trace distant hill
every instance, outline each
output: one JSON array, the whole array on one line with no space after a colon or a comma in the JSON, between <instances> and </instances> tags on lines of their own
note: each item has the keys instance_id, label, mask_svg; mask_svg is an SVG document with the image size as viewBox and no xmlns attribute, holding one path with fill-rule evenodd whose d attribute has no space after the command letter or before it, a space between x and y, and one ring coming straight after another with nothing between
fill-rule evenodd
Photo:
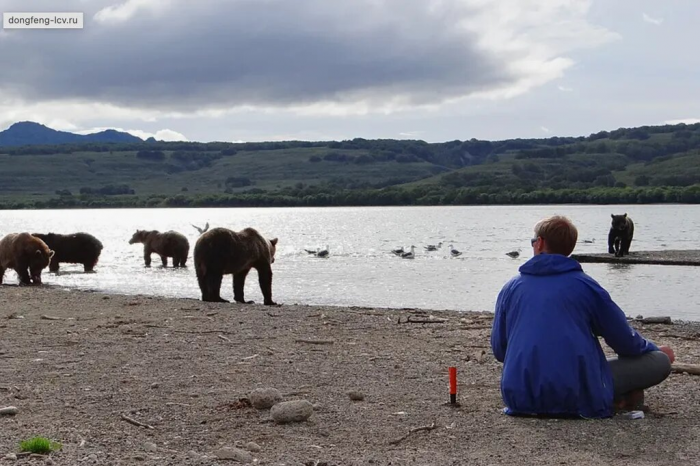
<instances>
[{"instance_id":1,"label":"distant hill","mask_svg":"<svg viewBox=\"0 0 700 466\"><path fill-rule=\"evenodd\" d=\"M107 130L91 134L81 135L62 131L58 131L37 123L36 122L19 122L14 124L4 131L0 131L0 146L15 146L49 144L84 143L88 142L115 143L132 143L143 142L143 140L128 133L111 130Z\"/></svg>"},{"instance_id":2,"label":"distant hill","mask_svg":"<svg viewBox=\"0 0 700 466\"><path fill-rule=\"evenodd\" d=\"M0 136L27 134L37 141L46 141L46 136L76 138L85 142L49 143L0 148L0 209L96 207L165 207L407 205L520 204L575 203L593 204L678 203L700 203L700 124L649 126L602 131L588 136L490 141L472 139L432 143L416 140L375 140L252 142L245 143L144 141L126 134L134 142L108 143L89 138L126 136L112 131L86 136L57 132L37 124L17 124Z\"/></svg>"}]
</instances>

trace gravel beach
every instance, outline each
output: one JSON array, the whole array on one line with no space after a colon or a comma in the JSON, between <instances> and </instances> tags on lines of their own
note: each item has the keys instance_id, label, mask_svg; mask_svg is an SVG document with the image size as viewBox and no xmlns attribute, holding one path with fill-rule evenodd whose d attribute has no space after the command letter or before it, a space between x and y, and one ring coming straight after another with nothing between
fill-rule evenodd
<instances>
[{"instance_id":1,"label":"gravel beach","mask_svg":"<svg viewBox=\"0 0 700 466\"><path fill-rule=\"evenodd\" d=\"M650 411L644 419L630 420L620 416L605 420L538 420L503 416L499 385L501 365L494 360L489 347L491 312L453 312L307 306L265 306L204 303L196 300L114 295L66 290L61 288L2 286L0 290L0 408L15 406L16 415L0 415L0 464L111 465L206 465L243 463L273 465L633 465L700 464L700 377L677 373L645 394ZM700 364L699 323L635 324L644 336L657 343L672 345L679 363ZM258 388L276 388L282 401L305 400L313 405L313 413L306 421L281 423L272 420L270 410L253 408L248 394ZM43 435L64 445L46 458L18 456L20 440ZM449 406L448 366L458 367L459 407Z\"/></svg>"}]
</instances>

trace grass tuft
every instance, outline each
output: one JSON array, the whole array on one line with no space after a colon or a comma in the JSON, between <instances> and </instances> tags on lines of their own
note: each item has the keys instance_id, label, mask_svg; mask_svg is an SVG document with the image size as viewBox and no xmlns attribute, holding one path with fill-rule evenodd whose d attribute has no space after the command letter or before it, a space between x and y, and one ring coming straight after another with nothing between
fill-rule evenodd
<instances>
[{"instance_id":1,"label":"grass tuft","mask_svg":"<svg viewBox=\"0 0 700 466\"><path fill-rule=\"evenodd\" d=\"M20 448L21 452L28 452L38 454L48 454L55 450L59 450L63 447L60 443L52 441L46 438L42 437L35 437L30 439L26 440L20 442Z\"/></svg>"}]
</instances>

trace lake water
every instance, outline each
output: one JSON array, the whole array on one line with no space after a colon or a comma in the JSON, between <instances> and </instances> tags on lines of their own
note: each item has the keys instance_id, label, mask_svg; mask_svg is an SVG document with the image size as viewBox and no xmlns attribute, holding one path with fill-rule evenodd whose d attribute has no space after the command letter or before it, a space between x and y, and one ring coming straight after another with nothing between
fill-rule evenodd
<instances>
[{"instance_id":1,"label":"lake water","mask_svg":"<svg viewBox=\"0 0 700 466\"><path fill-rule=\"evenodd\" d=\"M676 205L648 205L606 206L538 206L381 207L334 208L253 208L0 211L0 234L23 231L66 233L84 231L97 236L105 246L94 274L83 274L81 265L62 264L59 275L44 272L44 283L75 289L86 289L125 294L143 294L200 299L192 257L198 233L190 224L242 229L251 225L269 238L280 237L274 270L273 297L278 303L492 311L498 290L532 254L530 243L536 221L551 214L569 215L579 229L579 242L575 252L606 252L610 213L628 213L635 223L635 237L631 250L700 249L700 206ZM700 320L700 295L695 288L700 281L700 267L641 265L583 264L583 269L602 284L628 315L667 315L688 320ZM153 255L153 268L144 268L141 244L127 244L135 229L176 230L188 236L191 246L187 269L161 268L158 256ZM261 301L256 274L251 271L246 284L246 298ZM416 246L415 260L401 259L390 252L393 248ZM331 252L327 259L312 257L303 250L327 247ZM225 277L221 296L232 300L232 276ZM442 249L427 253L423 246L443 242ZM7 271L4 283L17 284L15 272ZM450 244L464 253L456 259L449 255ZM520 248L521 256L515 260L504 253Z\"/></svg>"}]
</instances>

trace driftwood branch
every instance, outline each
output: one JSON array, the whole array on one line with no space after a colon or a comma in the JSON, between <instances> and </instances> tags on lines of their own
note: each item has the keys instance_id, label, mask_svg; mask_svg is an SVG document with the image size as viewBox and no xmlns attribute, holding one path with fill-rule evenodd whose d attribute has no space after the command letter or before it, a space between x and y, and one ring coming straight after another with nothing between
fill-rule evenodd
<instances>
[{"instance_id":1,"label":"driftwood branch","mask_svg":"<svg viewBox=\"0 0 700 466\"><path fill-rule=\"evenodd\" d=\"M142 423L127 416L123 414L122 413L121 418L131 424L139 427L143 427L149 429L154 429L154 427L150 425Z\"/></svg>"},{"instance_id":2,"label":"driftwood branch","mask_svg":"<svg viewBox=\"0 0 700 466\"><path fill-rule=\"evenodd\" d=\"M672 325L672 320L670 316L664 316L660 317L648 317L636 320L639 322L645 324L661 324Z\"/></svg>"},{"instance_id":3,"label":"driftwood branch","mask_svg":"<svg viewBox=\"0 0 700 466\"><path fill-rule=\"evenodd\" d=\"M445 323L449 321L446 319L424 319L412 318L412 316L407 316L405 321L400 320L402 319L400 315L396 324L414 323L419 324L434 324Z\"/></svg>"},{"instance_id":4,"label":"driftwood branch","mask_svg":"<svg viewBox=\"0 0 700 466\"><path fill-rule=\"evenodd\" d=\"M665 333L664 334L660 334L661 337L665 337L684 340L694 341L698 341L700 338L700 334L691 335L689 336L673 334Z\"/></svg>"},{"instance_id":5,"label":"driftwood branch","mask_svg":"<svg viewBox=\"0 0 700 466\"><path fill-rule=\"evenodd\" d=\"M217 337L227 342L231 342L232 341L228 338L220 334L218 334Z\"/></svg>"},{"instance_id":6,"label":"driftwood branch","mask_svg":"<svg viewBox=\"0 0 700 466\"><path fill-rule=\"evenodd\" d=\"M430 431L436 428L435 421L429 425L419 427L411 429L408 433L401 437L397 439L390 441L389 444L396 445L410 437L414 433L421 431Z\"/></svg>"},{"instance_id":7,"label":"driftwood branch","mask_svg":"<svg viewBox=\"0 0 700 466\"><path fill-rule=\"evenodd\" d=\"M700 375L700 365L689 364L677 363L673 363L672 366L672 371L677 373L681 373L686 372L693 375Z\"/></svg>"}]
</instances>

